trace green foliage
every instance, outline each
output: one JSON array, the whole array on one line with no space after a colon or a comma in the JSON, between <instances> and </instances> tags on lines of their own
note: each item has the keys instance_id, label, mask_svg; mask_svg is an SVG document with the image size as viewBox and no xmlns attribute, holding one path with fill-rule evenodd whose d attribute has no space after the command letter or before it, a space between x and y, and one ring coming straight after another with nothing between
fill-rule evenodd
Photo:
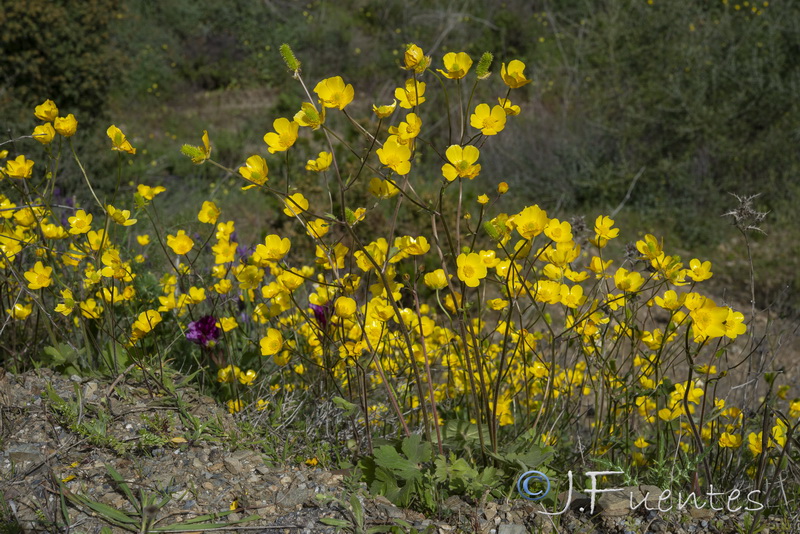
<instances>
[{"instance_id":1,"label":"green foliage","mask_svg":"<svg viewBox=\"0 0 800 534\"><path fill-rule=\"evenodd\" d=\"M100 119L105 111L109 89L116 84L121 66L121 55L111 40L111 24L121 12L119 2L108 0L94 0L90 2L77 2L42 0L29 0L22 2L3 2L0 17L0 67L8 93L3 96L23 104L26 109L58 94L60 105L77 112L86 111L85 121ZM5 109L5 102L0 102L1 109Z\"/></svg>"},{"instance_id":2,"label":"green foliage","mask_svg":"<svg viewBox=\"0 0 800 534\"><path fill-rule=\"evenodd\" d=\"M108 463L106 467L109 476L120 493L125 496L133 510L121 510L93 500L85 495L71 492L59 481L62 494L73 504L86 512L99 517L110 524L129 532L175 532L219 529L248 522L258 518L255 514L233 521L218 521L234 512L224 511L207 514L183 521L164 525L158 525L167 517L159 517L159 511L173 498L168 491L160 491L153 493L140 489L137 495L121 475Z\"/></svg>"}]
</instances>

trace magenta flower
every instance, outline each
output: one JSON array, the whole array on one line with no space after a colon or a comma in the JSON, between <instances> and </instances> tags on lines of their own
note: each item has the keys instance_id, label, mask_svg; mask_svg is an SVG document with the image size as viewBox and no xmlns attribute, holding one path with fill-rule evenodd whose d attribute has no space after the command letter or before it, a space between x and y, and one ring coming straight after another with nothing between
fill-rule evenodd
<instances>
[{"instance_id":1,"label":"magenta flower","mask_svg":"<svg viewBox=\"0 0 800 534\"><path fill-rule=\"evenodd\" d=\"M205 348L214 346L221 335L221 329L216 325L217 321L215 317L211 315L207 315L195 321L189 323L186 333L186 339Z\"/></svg>"}]
</instances>

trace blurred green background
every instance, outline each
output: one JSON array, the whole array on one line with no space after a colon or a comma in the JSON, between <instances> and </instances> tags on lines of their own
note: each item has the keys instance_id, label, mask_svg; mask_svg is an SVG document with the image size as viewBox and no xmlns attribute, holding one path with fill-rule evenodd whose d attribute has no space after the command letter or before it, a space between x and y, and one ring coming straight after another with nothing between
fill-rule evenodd
<instances>
[{"instance_id":1,"label":"blurred green background","mask_svg":"<svg viewBox=\"0 0 800 534\"><path fill-rule=\"evenodd\" d=\"M74 113L80 122L76 142L99 189L113 187L117 155L108 151L105 130L111 122L122 128L139 151L127 172L133 182L166 185L175 199L200 198L223 187L219 170L194 166L178 152L182 143L198 144L203 128L210 131L217 161L234 168L251 154L265 152L261 139L276 117L294 115L304 96L277 53L281 43L291 43L309 83L338 74L354 85L362 106L387 103L407 75L398 69L405 43L416 42L439 68L447 51L466 51L476 60L484 50L495 54L494 72L511 59L523 59L534 82L511 96L524 110L482 154L484 191L505 179L516 195L510 210L534 202L561 218L612 212L624 202L616 217L627 241L649 232L666 238L667 250L712 260L719 294L734 303L747 304L748 261L741 237L722 214L738 205L733 195L761 194L754 205L769 214L753 244L757 283L757 305L794 318L800 310L800 209L800 157L800 2L738 2L734 0L580 0L491 2L350 0L301 2L286 0L1 0L0 5L0 124L4 140L30 134L34 126L33 107L51 97L63 113ZM253 224L275 221L260 202L239 197L238 188L225 185L242 212L250 211ZM78 170L66 165L61 184L63 195L82 196ZM10 145L12 154L31 150L31 141ZM182 216L190 220L198 208L193 205Z\"/></svg>"}]
</instances>

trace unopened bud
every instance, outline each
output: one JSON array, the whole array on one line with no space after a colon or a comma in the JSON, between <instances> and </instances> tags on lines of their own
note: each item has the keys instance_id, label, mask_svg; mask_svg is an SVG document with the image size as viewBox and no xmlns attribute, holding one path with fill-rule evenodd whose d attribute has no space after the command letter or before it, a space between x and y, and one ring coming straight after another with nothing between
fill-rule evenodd
<instances>
[{"instance_id":1,"label":"unopened bud","mask_svg":"<svg viewBox=\"0 0 800 534\"><path fill-rule=\"evenodd\" d=\"M285 43L280 46L280 53L285 62L287 66L293 73L297 74L300 70L301 65L288 44Z\"/></svg>"},{"instance_id":2,"label":"unopened bud","mask_svg":"<svg viewBox=\"0 0 800 534\"><path fill-rule=\"evenodd\" d=\"M478 79L484 79L488 77L491 73L489 69L493 60L493 55L489 52L484 52L480 59L476 68L476 74Z\"/></svg>"}]
</instances>

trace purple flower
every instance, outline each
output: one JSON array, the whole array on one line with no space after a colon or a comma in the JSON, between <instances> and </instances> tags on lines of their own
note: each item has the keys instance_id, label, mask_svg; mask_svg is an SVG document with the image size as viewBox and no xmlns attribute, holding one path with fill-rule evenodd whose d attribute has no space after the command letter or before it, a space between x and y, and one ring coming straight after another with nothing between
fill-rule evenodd
<instances>
[{"instance_id":1,"label":"purple flower","mask_svg":"<svg viewBox=\"0 0 800 534\"><path fill-rule=\"evenodd\" d=\"M314 314L314 316L321 330L325 330L327 328L329 317L329 311L327 306L322 306L314 304L309 304Z\"/></svg>"},{"instance_id":2,"label":"purple flower","mask_svg":"<svg viewBox=\"0 0 800 534\"><path fill-rule=\"evenodd\" d=\"M213 315L208 315L189 323L186 335L187 340L199 345L204 348L215 345L221 334L221 330L216 324L217 320Z\"/></svg>"}]
</instances>

